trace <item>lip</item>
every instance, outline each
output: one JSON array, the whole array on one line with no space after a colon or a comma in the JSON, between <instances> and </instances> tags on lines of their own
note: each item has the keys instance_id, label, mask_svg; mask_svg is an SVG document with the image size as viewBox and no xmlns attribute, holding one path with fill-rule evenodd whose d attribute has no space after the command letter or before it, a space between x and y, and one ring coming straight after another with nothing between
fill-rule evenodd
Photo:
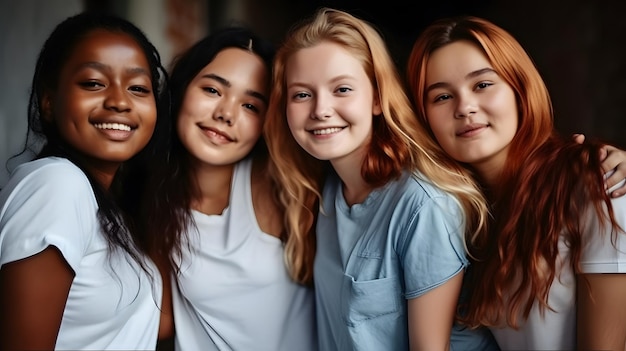
<instances>
[{"instance_id":1,"label":"lip","mask_svg":"<svg viewBox=\"0 0 626 351\"><path fill-rule=\"evenodd\" d=\"M133 122L126 117L120 116L110 116L110 117L94 119L89 122L95 127L102 130L120 130L120 125L123 126L130 127L131 130L138 128L138 124ZM121 130L127 130L127 128L121 128Z\"/></svg>"},{"instance_id":2,"label":"lip","mask_svg":"<svg viewBox=\"0 0 626 351\"><path fill-rule=\"evenodd\" d=\"M466 125L456 131L456 136L463 137L470 137L476 135L480 133L484 130L489 127L489 124L485 123L473 123Z\"/></svg>"},{"instance_id":3,"label":"lip","mask_svg":"<svg viewBox=\"0 0 626 351\"><path fill-rule=\"evenodd\" d=\"M209 137L210 139L215 141L219 143L233 142L235 140L232 136L225 132L216 128L210 127L199 126L203 133Z\"/></svg>"},{"instance_id":4,"label":"lip","mask_svg":"<svg viewBox=\"0 0 626 351\"><path fill-rule=\"evenodd\" d=\"M100 133L104 134L107 138L113 141L125 141L129 139L138 127L136 124L132 124L127 118L112 117L114 118L100 119L100 120L91 122L92 126L97 129Z\"/></svg>"},{"instance_id":5,"label":"lip","mask_svg":"<svg viewBox=\"0 0 626 351\"><path fill-rule=\"evenodd\" d=\"M136 128L134 128L128 124L122 123L97 123L93 124L93 126L101 130L123 131L129 132Z\"/></svg>"},{"instance_id":6,"label":"lip","mask_svg":"<svg viewBox=\"0 0 626 351\"><path fill-rule=\"evenodd\" d=\"M317 137L323 137L333 135L338 133L342 131L342 130L346 128L346 126L329 126L325 127L315 128L311 129L307 129L307 133L308 132Z\"/></svg>"},{"instance_id":7,"label":"lip","mask_svg":"<svg viewBox=\"0 0 626 351\"><path fill-rule=\"evenodd\" d=\"M124 141L130 139L130 138L136 129L128 125L120 123L98 123L93 125L99 132L107 136L110 140L115 141Z\"/></svg>"}]
</instances>

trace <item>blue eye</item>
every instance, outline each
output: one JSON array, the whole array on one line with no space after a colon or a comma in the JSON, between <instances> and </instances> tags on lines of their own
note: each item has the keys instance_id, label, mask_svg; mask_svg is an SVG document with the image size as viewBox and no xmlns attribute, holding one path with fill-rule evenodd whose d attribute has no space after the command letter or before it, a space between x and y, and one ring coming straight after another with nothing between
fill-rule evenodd
<instances>
[{"instance_id":1,"label":"blue eye","mask_svg":"<svg viewBox=\"0 0 626 351\"><path fill-rule=\"evenodd\" d=\"M447 100L451 98L451 96L447 94L443 94L441 95L437 95L439 96L435 97L434 102L437 102Z\"/></svg>"}]
</instances>

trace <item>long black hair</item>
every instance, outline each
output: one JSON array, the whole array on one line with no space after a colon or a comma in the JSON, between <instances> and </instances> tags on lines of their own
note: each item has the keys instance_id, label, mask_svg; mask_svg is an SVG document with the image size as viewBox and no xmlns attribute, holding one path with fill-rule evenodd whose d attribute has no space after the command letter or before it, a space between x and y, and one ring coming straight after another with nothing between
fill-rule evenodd
<instances>
[{"instance_id":1,"label":"long black hair","mask_svg":"<svg viewBox=\"0 0 626 351\"><path fill-rule=\"evenodd\" d=\"M152 169L152 175L144 203L144 211L140 217L146 220L143 239L148 251L161 258L167 258L170 268L176 269L176 261L172 258L181 256L181 237L187 230L189 223L192 223L191 206L193 191L190 160L186 149L178 137L176 125L188 86L198 73L215 58L218 53L227 48L239 48L250 51L262 59L269 73L275 51L273 43L256 35L248 28L239 23L222 28L199 41L182 54L175 58L170 75L171 109L169 124L170 142L160 144L166 147L155 160ZM262 137L251 152L256 155L267 157L267 151Z\"/></svg>"},{"instance_id":2,"label":"long black hair","mask_svg":"<svg viewBox=\"0 0 626 351\"><path fill-rule=\"evenodd\" d=\"M162 64L158 51L139 28L125 19L110 15L88 12L83 12L67 18L57 25L45 42L38 57L33 78L28 107L28 130L23 150L13 158L30 151L38 158L56 156L68 159L83 171L89 180L98 204L98 219L111 250L121 248L143 267L143 261L138 251L133 233L131 210L136 207L141 187L133 186L140 182L139 178L147 175L145 165L148 159L155 155L155 147L162 140L157 136L167 134L163 110L168 107L167 88L167 73ZM141 48L149 64L152 88L157 106L157 120L153 137L146 147L137 155L123 165L114 178L109 192L87 172L77 151L63 139L54 123L45 120L42 103L45 92L57 90L61 70L79 43L86 35L95 30L103 30L126 34L133 38Z\"/></svg>"}]
</instances>

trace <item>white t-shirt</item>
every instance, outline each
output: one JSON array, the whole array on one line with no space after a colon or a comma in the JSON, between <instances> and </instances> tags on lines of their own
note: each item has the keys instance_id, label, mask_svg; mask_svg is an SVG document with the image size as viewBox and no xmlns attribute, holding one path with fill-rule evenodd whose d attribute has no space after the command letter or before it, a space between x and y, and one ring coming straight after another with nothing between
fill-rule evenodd
<instances>
[{"instance_id":1,"label":"white t-shirt","mask_svg":"<svg viewBox=\"0 0 626 351\"><path fill-rule=\"evenodd\" d=\"M81 170L66 159L51 157L25 163L16 168L5 187L0 192L0 266L8 263L34 255L51 246L57 247L75 274L66 304L55 349L91 350L154 350L157 342L162 287L160 277L152 263L146 261L153 275L154 281L121 249L108 256L107 243L100 228L96 215L98 207L89 181Z\"/></svg>"},{"instance_id":2,"label":"white t-shirt","mask_svg":"<svg viewBox=\"0 0 626 351\"><path fill-rule=\"evenodd\" d=\"M576 278L570 266L570 251L562 237L559 243L559 256L560 260L557 268L561 272L555 278L550 290L548 304L556 311L545 310L545 315L541 316L537 303L532 309L528 318L518 331L511 328L491 328L493 334L502 350L576 350ZM583 230L583 249L580 262L583 273L626 273L626 234L618 233L615 247L611 242L611 228L608 224L603 231L599 224L599 220L593 208L589 206L586 213L581 216L581 223L584 223ZM616 220L622 228L626 229L626 197L612 199L613 212Z\"/></svg>"},{"instance_id":3,"label":"white t-shirt","mask_svg":"<svg viewBox=\"0 0 626 351\"><path fill-rule=\"evenodd\" d=\"M315 329L314 298L312 289L296 284L290 279L285 265L283 245L278 238L263 232L259 227L253 207L250 182L251 160L247 159L238 163L234 170L229 205L221 215L207 215L194 211L193 215L198 230L190 230L189 236L191 252L184 250L178 287L174 281L173 290L174 315L176 327L176 348L181 351L206 350L304 351L316 350L317 340Z\"/></svg>"}]
</instances>

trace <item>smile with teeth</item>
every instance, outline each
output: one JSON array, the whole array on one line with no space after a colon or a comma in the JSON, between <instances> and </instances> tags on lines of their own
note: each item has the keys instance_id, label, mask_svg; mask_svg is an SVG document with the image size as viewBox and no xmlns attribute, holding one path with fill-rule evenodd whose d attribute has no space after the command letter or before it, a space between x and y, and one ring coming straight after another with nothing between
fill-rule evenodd
<instances>
[{"instance_id":1,"label":"smile with teeth","mask_svg":"<svg viewBox=\"0 0 626 351\"><path fill-rule=\"evenodd\" d=\"M324 135L336 133L342 130L344 128L335 127L331 127L333 128L317 129L312 131L313 134L316 135Z\"/></svg>"},{"instance_id":2,"label":"smile with teeth","mask_svg":"<svg viewBox=\"0 0 626 351\"><path fill-rule=\"evenodd\" d=\"M127 131L131 131L132 128L129 125L117 123L98 123L93 125L99 129L116 130Z\"/></svg>"}]
</instances>

